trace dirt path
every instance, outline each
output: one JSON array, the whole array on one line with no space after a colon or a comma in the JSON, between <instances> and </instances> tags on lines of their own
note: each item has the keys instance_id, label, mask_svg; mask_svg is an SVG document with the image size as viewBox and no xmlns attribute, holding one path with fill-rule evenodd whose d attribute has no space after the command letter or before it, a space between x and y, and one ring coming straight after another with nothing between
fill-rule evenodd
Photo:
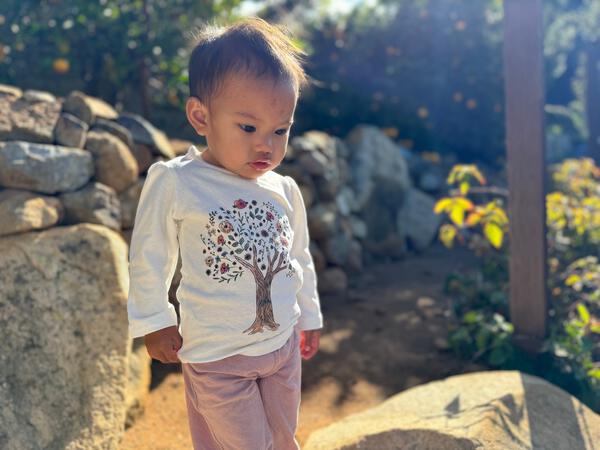
<instances>
[{"instance_id":1,"label":"dirt path","mask_svg":"<svg viewBox=\"0 0 600 450\"><path fill-rule=\"evenodd\" d=\"M375 406L387 398L410 387L461 373L483 370L480 366L464 363L442 348L447 326L446 301L442 293L443 280L450 270L472 266L477 263L466 250L447 251L442 246L434 246L423 255L413 256L403 261L374 266L360 276L353 278L354 286L346 297L322 297L322 306L325 322L319 352L310 361L303 361L302 399L297 437L302 446L311 432L349 415ZM179 366L162 364L153 361L153 389L149 395L145 414L126 432L120 450L192 450L187 423L182 377Z\"/></svg>"}]
</instances>

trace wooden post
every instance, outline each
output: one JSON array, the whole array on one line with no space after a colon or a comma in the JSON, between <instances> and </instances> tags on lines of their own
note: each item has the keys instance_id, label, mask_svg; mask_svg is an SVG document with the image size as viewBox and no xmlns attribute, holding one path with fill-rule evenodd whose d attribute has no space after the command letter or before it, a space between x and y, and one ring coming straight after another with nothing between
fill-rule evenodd
<instances>
[{"instance_id":1,"label":"wooden post","mask_svg":"<svg viewBox=\"0 0 600 450\"><path fill-rule=\"evenodd\" d=\"M541 0L504 0L505 17L504 60L506 110L506 134L509 194L510 236L510 318L515 327L514 342L523 349L531 353L537 352L546 333L547 299L546 279L547 275L546 217L545 206L545 140L543 58L542 46L543 41Z\"/></svg>"},{"instance_id":2,"label":"wooden post","mask_svg":"<svg viewBox=\"0 0 600 450\"><path fill-rule=\"evenodd\" d=\"M587 121L589 134L588 141L589 151L587 155L593 157L598 166L600 163L600 41L589 42L586 46L586 80L585 87L586 109Z\"/></svg>"}]
</instances>

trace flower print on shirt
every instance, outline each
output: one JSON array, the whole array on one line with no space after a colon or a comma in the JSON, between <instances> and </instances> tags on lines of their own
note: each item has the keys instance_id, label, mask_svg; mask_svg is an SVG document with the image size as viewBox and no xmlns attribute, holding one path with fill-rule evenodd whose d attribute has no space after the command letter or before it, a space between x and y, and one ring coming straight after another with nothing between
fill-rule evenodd
<instances>
[{"instance_id":1,"label":"flower print on shirt","mask_svg":"<svg viewBox=\"0 0 600 450\"><path fill-rule=\"evenodd\" d=\"M272 203L263 201L260 206L256 200L249 201L239 198L233 201L231 209L220 207L218 211L209 212L209 222L206 226L207 232L201 235L201 239L204 244L204 262L206 275L219 282L235 282L245 273L251 273L256 283L256 316L254 321L243 333L253 334L262 331L265 327L273 331L280 327L274 317L271 299L271 285L274 278L278 273L287 270L286 276L292 276L295 270L290 262L290 245L291 229L288 217L284 215L280 217Z\"/></svg>"}]
</instances>

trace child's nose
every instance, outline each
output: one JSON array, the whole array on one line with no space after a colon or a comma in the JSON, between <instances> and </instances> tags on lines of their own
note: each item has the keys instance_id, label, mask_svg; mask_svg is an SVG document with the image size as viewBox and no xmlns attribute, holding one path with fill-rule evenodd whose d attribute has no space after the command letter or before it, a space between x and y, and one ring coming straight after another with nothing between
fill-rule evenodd
<instances>
[{"instance_id":1,"label":"child's nose","mask_svg":"<svg viewBox=\"0 0 600 450\"><path fill-rule=\"evenodd\" d=\"M273 137L269 135L269 136L265 137L261 139L258 145L258 150L265 152L272 152L273 146Z\"/></svg>"}]
</instances>

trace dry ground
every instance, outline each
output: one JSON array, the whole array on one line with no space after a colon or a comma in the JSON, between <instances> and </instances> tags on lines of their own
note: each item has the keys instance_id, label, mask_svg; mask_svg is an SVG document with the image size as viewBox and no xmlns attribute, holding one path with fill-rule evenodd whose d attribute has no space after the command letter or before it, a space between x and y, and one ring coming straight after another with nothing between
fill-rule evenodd
<instances>
[{"instance_id":1,"label":"dry ground","mask_svg":"<svg viewBox=\"0 0 600 450\"><path fill-rule=\"evenodd\" d=\"M443 280L450 270L472 267L477 261L465 250L460 249L449 251L437 245L423 254L398 261L373 266L352 280L354 287L343 297L323 297L321 301L325 322L319 351L310 361L303 361L302 399L297 437L302 446L311 432L349 415L375 406L390 396L416 385L456 374L484 369L474 364L467 364L443 349L441 339L445 337L448 319L447 300L442 293ZM182 375L178 365L165 365L153 360L153 387L149 395L145 415L126 431L120 450L192 450L186 415Z\"/></svg>"}]
</instances>

